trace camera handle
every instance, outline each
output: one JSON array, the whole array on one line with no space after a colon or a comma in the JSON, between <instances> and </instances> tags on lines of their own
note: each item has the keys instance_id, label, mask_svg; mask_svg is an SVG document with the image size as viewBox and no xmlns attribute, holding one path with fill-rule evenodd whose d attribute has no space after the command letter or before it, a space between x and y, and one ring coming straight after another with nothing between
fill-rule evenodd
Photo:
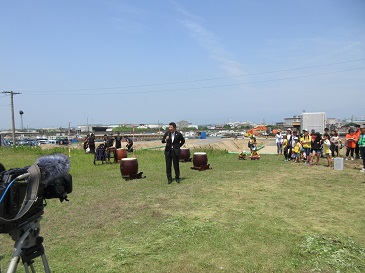
<instances>
[{"instance_id":1,"label":"camera handle","mask_svg":"<svg viewBox=\"0 0 365 273\"><path fill-rule=\"evenodd\" d=\"M30 266L32 272L35 273L35 270L33 266L33 259L41 256L42 261L44 269L46 273L51 273L45 254L44 248L42 244L43 238L39 236L40 226L40 217L27 224L22 230L26 231L19 236L21 230L16 230L14 235L12 234L14 241L14 237L20 238L15 241L15 247L11 261L8 268L7 273L16 273L17 266L21 257L26 273L30 273L28 266Z\"/></svg>"}]
</instances>

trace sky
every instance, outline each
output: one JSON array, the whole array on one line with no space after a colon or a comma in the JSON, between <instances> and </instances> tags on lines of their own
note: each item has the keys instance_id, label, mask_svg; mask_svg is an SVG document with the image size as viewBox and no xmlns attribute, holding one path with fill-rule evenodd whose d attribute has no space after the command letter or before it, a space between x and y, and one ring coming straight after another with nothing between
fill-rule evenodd
<instances>
[{"instance_id":1,"label":"sky","mask_svg":"<svg viewBox=\"0 0 365 273\"><path fill-rule=\"evenodd\" d=\"M185 120L193 124L219 124L236 121L250 121L256 123L275 123L304 112L325 112L327 117L338 118L365 117L365 0L229 0L225 1L211 0L116 0L10 1L0 0L0 129L8 129L12 127L10 95L3 91L15 91L14 100L15 128L21 128L21 110L24 128L64 127L91 124L154 124Z\"/></svg>"}]
</instances>

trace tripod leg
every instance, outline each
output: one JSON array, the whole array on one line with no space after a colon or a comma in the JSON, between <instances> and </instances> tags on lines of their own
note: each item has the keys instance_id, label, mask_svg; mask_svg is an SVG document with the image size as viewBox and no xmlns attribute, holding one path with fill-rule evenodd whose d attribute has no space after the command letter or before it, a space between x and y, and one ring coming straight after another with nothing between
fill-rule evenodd
<instances>
[{"instance_id":1,"label":"tripod leg","mask_svg":"<svg viewBox=\"0 0 365 273\"><path fill-rule=\"evenodd\" d=\"M41 255L42 260L45 272L47 273L51 273L50 266L49 268L48 262L44 253L43 255Z\"/></svg>"},{"instance_id":2,"label":"tripod leg","mask_svg":"<svg viewBox=\"0 0 365 273\"><path fill-rule=\"evenodd\" d=\"M7 273L15 273L17 268L18 262L19 264L20 257L18 256L14 256L11 260L8 268Z\"/></svg>"},{"instance_id":3,"label":"tripod leg","mask_svg":"<svg viewBox=\"0 0 365 273\"><path fill-rule=\"evenodd\" d=\"M25 272L28 273L29 273L28 263L24 263L23 265L24 265ZM33 273L34 273L34 269L31 264L31 269Z\"/></svg>"},{"instance_id":4,"label":"tripod leg","mask_svg":"<svg viewBox=\"0 0 365 273\"><path fill-rule=\"evenodd\" d=\"M30 266L32 273L36 273L35 268L34 270L34 265L32 264L30 264ZM28 273L28 272L27 271L27 273Z\"/></svg>"}]
</instances>

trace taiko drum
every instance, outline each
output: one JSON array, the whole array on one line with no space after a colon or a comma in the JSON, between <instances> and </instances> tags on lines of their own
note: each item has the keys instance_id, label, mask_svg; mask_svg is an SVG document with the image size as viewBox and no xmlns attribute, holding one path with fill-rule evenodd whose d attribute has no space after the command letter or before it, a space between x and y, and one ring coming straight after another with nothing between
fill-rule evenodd
<instances>
[{"instance_id":1,"label":"taiko drum","mask_svg":"<svg viewBox=\"0 0 365 273\"><path fill-rule=\"evenodd\" d=\"M204 152L196 152L195 154L194 152L193 159L193 163L194 167L197 167L206 166L208 161L207 154Z\"/></svg>"},{"instance_id":2,"label":"taiko drum","mask_svg":"<svg viewBox=\"0 0 365 273\"><path fill-rule=\"evenodd\" d=\"M120 162L120 169L122 176L134 175L138 173L138 162L136 158L122 158Z\"/></svg>"},{"instance_id":3,"label":"taiko drum","mask_svg":"<svg viewBox=\"0 0 365 273\"><path fill-rule=\"evenodd\" d=\"M127 158L127 150L123 148L118 148L120 149L116 149L116 154L118 162L119 161L124 158Z\"/></svg>"},{"instance_id":4,"label":"taiko drum","mask_svg":"<svg viewBox=\"0 0 365 273\"><path fill-rule=\"evenodd\" d=\"M181 160L188 161L190 158L190 149L188 148L181 148L180 150L180 154L179 159Z\"/></svg>"}]
</instances>

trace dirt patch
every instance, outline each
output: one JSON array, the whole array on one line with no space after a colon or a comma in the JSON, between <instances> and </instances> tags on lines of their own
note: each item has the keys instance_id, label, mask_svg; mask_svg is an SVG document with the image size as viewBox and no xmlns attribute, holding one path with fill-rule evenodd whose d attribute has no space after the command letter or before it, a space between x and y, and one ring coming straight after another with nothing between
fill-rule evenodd
<instances>
[{"instance_id":1,"label":"dirt patch","mask_svg":"<svg viewBox=\"0 0 365 273\"><path fill-rule=\"evenodd\" d=\"M208 138L206 139L187 139L183 147L196 150L197 149L202 149L225 150L228 152L237 153L244 150L249 151L249 149L247 145L248 141L247 139L240 139L222 138L224 139L216 138ZM276 150L275 139L266 139L262 138L257 140L257 147L260 148L259 152L263 154L275 154ZM135 149L164 149L165 145L161 143L161 141L157 140L155 141L143 141L135 143Z\"/></svg>"},{"instance_id":2,"label":"dirt patch","mask_svg":"<svg viewBox=\"0 0 365 273\"><path fill-rule=\"evenodd\" d=\"M248 139L221 138L209 138L205 139L186 139L186 142L183 147L195 150L200 149L225 150L232 153L238 153L244 150L249 151L248 144ZM257 138L257 145L260 154L276 154L276 148L275 139L269 138L270 139L261 138ZM134 141L134 148L137 150L145 149L158 150L163 150L165 146L160 140L153 140L149 141ZM40 146L42 149L63 148L68 149L68 146L63 145L47 144L43 144ZM83 149L82 142L78 143L72 143L70 146L71 149Z\"/></svg>"}]
</instances>

